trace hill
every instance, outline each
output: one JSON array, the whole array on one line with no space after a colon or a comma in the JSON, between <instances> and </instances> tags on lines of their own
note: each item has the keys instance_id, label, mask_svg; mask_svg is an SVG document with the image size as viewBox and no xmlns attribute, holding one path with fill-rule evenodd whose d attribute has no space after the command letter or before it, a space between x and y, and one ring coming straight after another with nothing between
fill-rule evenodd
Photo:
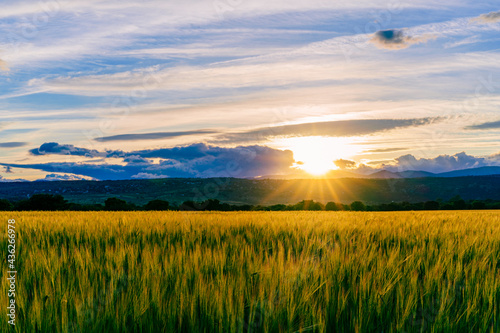
<instances>
[{"instance_id":1,"label":"hill","mask_svg":"<svg viewBox=\"0 0 500 333\"><path fill-rule=\"evenodd\" d=\"M361 179L357 178L290 180L268 179L257 180L229 178L218 178L198 179L181 178L146 180L106 181L68 181L0 183L0 198L15 200L23 199L38 193L60 194L72 202L86 204L103 203L108 197L117 197L132 203L143 205L151 200L158 199L166 200L172 203L181 203L188 200L201 201L211 198L233 204L271 205L280 203L292 204L305 199L309 199L325 203L331 201L349 203L358 200L371 204L408 201L413 202L441 199L446 200L457 195L466 200L500 199L500 176L479 176L477 177L458 177L448 178L438 177L387 179Z\"/></svg>"}]
</instances>

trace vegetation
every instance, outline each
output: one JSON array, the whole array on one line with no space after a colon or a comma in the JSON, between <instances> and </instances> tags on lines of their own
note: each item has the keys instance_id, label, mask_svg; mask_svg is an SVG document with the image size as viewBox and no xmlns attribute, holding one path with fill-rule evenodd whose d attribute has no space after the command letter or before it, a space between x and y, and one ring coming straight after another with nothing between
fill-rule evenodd
<instances>
[{"instance_id":1,"label":"vegetation","mask_svg":"<svg viewBox=\"0 0 500 333\"><path fill-rule=\"evenodd\" d=\"M500 328L500 217L497 211L467 212L407 212L384 213L349 212L169 212L32 212L0 213L2 221L16 217L17 245L17 309L16 332L386 332L498 332ZM7 304L8 282L3 268L1 281L0 304ZM7 331L8 316L0 316L0 331ZM7 249L7 233L1 233L0 246Z\"/></svg>"},{"instance_id":2,"label":"vegetation","mask_svg":"<svg viewBox=\"0 0 500 333\"><path fill-rule=\"evenodd\" d=\"M210 199L200 202L186 201L179 205L171 205L168 201L160 200L152 200L142 207L114 197L106 199L104 205L99 204L85 205L70 203L60 195L36 194L28 199L12 203L5 199L0 199L0 211L61 211L65 210L80 211L137 211L141 210L150 211L175 210L184 211L298 211L304 210L309 211L408 211L431 210L469 210L500 209L500 201L488 200L472 200L466 201L457 196L445 202L441 200L416 203L403 202L399 203L393 202L388 204L372 205L366 205L360 201L354 201L350 205L331 202L324 204L310 200L305 200L293 205L278 204L269 206L237 205L222 203L216 199Z\"/></svg>"}]
</instances>

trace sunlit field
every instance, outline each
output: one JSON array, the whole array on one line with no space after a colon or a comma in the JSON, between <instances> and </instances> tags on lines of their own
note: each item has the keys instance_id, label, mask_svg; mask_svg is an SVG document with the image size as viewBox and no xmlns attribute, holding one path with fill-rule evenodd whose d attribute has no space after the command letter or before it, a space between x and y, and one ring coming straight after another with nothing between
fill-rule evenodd
<instances>
[{"instance_id":1,"label":"sunlit field","mask_svg":"<svg viewBox=\"0 0 500 333\"><path fill-rule=\"evenodd\" d=\"M500 332L500 214L496 211L455 212L407 212L385 213L325 212L250 212L238 213L202 212L59 212L55 213L23 212L1 213L2 221L16 218L17 244L16 263L18 272L16 332L351 332ZM0 331L8 331L7 303L7 231L0 235L3 252L0 303L5 312L0 318Z\"/></svg>"}]
</instances>

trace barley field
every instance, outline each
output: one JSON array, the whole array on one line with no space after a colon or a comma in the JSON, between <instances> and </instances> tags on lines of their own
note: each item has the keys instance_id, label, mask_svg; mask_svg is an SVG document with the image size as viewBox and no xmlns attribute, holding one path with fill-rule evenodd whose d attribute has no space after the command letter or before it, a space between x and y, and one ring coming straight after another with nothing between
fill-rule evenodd
<instances>
[{"instance_id":1,"label":"barley field","mask_svg":"<svg viewBox=\"0 0 500 333\"><path fill-rule=\"evenodd\" d=\"M445 332L500 332L500 214L496 211L455 212L396 212L386 213L318 212L18 212L0 213L5 229L0 238L3 251L0 303L5 312L0 318L0 331L31 332ZM7 313L7 222L16 218L16 271L16 328L9 328Z\"/></svg>"}]
</instances>

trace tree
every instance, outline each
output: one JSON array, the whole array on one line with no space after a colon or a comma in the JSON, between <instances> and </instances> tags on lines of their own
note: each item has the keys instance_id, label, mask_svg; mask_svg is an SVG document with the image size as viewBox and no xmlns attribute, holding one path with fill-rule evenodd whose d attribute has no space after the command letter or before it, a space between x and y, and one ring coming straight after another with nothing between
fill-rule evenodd
<instances>
[{"instance_id":1,"label":"tree","mask_svg":"<svg viewBox=\"0 0 500 333\"><path fill-rule=\"evenodd\" d=\"M168 201L160 200L151 200L153 201L149 201L144 207L145 210L152 211L156 211L169 210L170 206Z\"/></svg>"},{"instance_id":2,"label":"tree","mask_svg":"<svg viewBox=\"0 0 500 333\"><path fill-rule=\"evenodd\" d=\"M325 210L330 211L337 211L339 210L339 206L336 203L332 202L328 202L325 207Z\"/></svg>"},{"instance_id":3,"label":"tree","mask_svg":"<svg viewBox=\"0 0 500 333\"><path fill-rule=\"evenodd\" d=\"M444 210L453 210L454 208L453 204L449 203L445 203L439 207L441 208L439 209Z\"/></svg>"},{"instance_id":4,"label":"tree","mask_svg":"<svg viewBox=\"0 0 500 333\"><path fill-rule=\"evenodd\" d=\"M201 206L202 210L212 211L216 211L225 210L222 208L226 208L228 207L223 207L218 199L208 199L201 203Z\"/></svg>"},{"instance_id":5,"label":"tree","mask_svg":"<svg viewBox=\"0 0 500 333\"><path fill-rule=\"evenodd\" d=\"M365 211L366 209L366 207L364 203L360 201L353 201L355 202L351 203L350 207L352 211Z\"/></svg>"},{"instance_id":6,"label":"tree","mask_svg":"<svg viewBox=\"0 0 500 333\"><path fill-rule=\"evenodd\" d=\"M17 209L21 210L34 211L56 211L65 210L69 208L69 204L61 195L43 194L35 194L27 200L22 201L18 203Z\"/></svg>"},{"instance_id":7,"label":"tree","mask_svg":"<svg viewBox=\"0 0 500 333\"><path fill-rule=\"evenodd\" d=\"M200 205L191 200L189 200L184 202L179 206L179 210L182 211L193 211L200 210Z\"/></svg>"},{"instance_id":8,"label":"tree","mask_svg":"<svg viewBox=\"0 0 500 333\"><path fill-rule=\"evenodd\" d=\"M467 208L467 204L466 203L463 199L458 199L460 200L457 200L452 203L453 207L453 209L459 210L463 210Z\"/></svg>"},{"instance_id":9,"label":"tree","mask_svg":"<svg viewBox=\"0 0 500 333\"><path fill-rule=\"evenodd\" d=\"M105 204L105 210L110 211L125 211L130 210L130 208L126 201L113 197L111 198L106 199Z\"/></svg>"},{"instance_id":10,"label":"tree","mask_svg":"<svg viewBox=\"0 0 500 333\"><path fill-rule=\"evenodd\" d=\"M298 210L315 211L324 210L324 206L320 203L319 202L315 202L312 200L304 200L296 204L291 207L292 210Z\"/></svg>"},{"instance_id":11,"label":"tree","mask_svg":"<svg viewBox=\"0 0 500 333\"><path fill-rule=\"evenodd\" d=\"M270 206L269 205L268 210L273 211L283 211L287 209L287 206L283 204L277 204L275 205Z\"/></svg>"},{"instance_id":12,"label":"tree","mask_svg":"<svg viewBox=\"0 0 500 333\"><path fill-rule=\"evenodd\" d=\"M0 211L8 211L12 210L14 206L13 205L9 200L4 199L0 199Z\"/></svg>"},{"instance_id":13,"label":"tree","mask_svg":"<svg viewBox=\"0 0 500 333\"><path fill-rule=\"evenodd\" d=\"M428 201L424 203L424 210L439 210L440 206L439 202L435 201Z\"/></svg>"},{"instance_id":14,"label":"tree","mask_svg":"<svg viewBox=\"0 0 500 333\"><path fill-rule=\"evenodd\" d=\"M482 201L475 201L473 202L472 203L472 209L479 210L486 209L486 203Z\"/></svg>"}]
</instances>

